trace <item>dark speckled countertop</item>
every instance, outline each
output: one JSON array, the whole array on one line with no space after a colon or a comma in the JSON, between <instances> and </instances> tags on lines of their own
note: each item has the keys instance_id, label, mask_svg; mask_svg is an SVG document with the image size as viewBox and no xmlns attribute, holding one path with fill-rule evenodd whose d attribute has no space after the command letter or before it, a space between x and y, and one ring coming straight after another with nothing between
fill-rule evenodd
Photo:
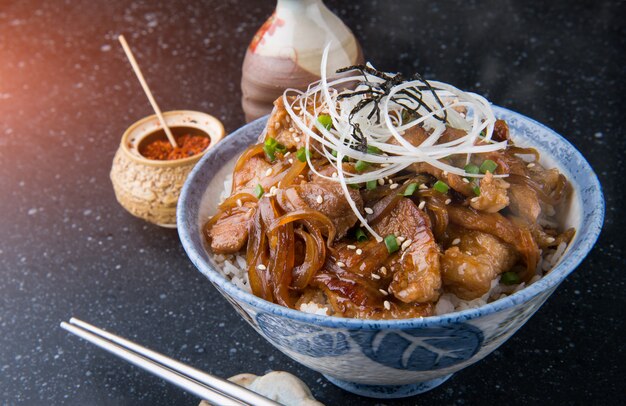
<instances>
[{"instance_id":1,"label":"dark speckled countertop","mask_svg":"<svg viewBox=\"0 0 626 406\"><path fill-rule=\"evenodd\" d=\"M274 349L251 329L186 258L175 231L152 226L127 214L115 201L108 175L113 155L125 128L151 110L115 38L123 32L129 40L162 108L206 111L220 118L229 132L243 125L239 84L245 46L273 8L272 1L72 1L0 0L0 404L153 405L197 405L198 399L64 332L58 323L74 315L224 378L242 372L261 374L270 370L287 370L300 376L323 403L344 405L371 404L626 404L625 310L625 243L626 215L620 183L625 177L626 130L623 114L625 98L625 2L616 1L451 1L439 2L361 1L355 2L327 1L360 38L366 57L382 69L418 72L485 95L493 102L520 112L555 129L580 149L597 172L605 191L607 206L605 227L595 250L519 332L485 360L456 374L444 385L413 399L379 402L342 392L316 373L298 365Z\"/></svg>"}]
</instances>

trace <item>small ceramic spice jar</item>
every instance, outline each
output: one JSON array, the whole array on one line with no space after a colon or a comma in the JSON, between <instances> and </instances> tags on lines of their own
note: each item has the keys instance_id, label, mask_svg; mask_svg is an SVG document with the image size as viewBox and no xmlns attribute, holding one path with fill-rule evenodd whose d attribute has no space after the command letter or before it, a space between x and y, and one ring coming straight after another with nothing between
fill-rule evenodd
<instances>
[{"instance_id":1,"label":"small ceramic spice jar","mask_svg":"<svg viewBox=\"0 0 626 406\"><path fill-rule=\"evenodd\" d=\"M126 210L135 216L164 227L176 228L176 206L183 185L188 174L201 157L224 137L224 128L221 122L212 116L201 112L180 110L164 112L165 121L177 140L195 136L207 137L209 141L205 149L194 155L168 160L150 159L142 155L161 138L166 139L158 118L154 115L141 119L129 127L124 133L119 147L115 155L110 175L117 200Z\"/></svg>"}]
</instances>

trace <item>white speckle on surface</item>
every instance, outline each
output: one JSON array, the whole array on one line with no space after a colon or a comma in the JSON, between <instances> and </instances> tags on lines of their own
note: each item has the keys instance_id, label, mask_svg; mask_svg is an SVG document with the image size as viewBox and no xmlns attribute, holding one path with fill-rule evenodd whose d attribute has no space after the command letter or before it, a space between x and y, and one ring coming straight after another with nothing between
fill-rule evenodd
<instances>
[{"instance_id":1,"label":"white speckle on surface","mask_svg":"<svg viewBox=\"0 0 626 406\"><path fill-rule=\"evenodd\" d=\"M103 52L108 52L112 49L111 45L107 44L105 44L101 46L100 50Z\"/></svg>"},{"instance_id":2,"label":"white speckle on surface","mask_svg":"<svg viewBox=\"0 0 626 406\"><path fill-rule=\"evenodd\" d=\"M27 213L29 214L27 215L31 215L31 216L36 214L37 212L37 208L33 208L29 209Z\"/></svg>"},{"instance_id":3,"label":"white speckle on surface","mask_svg":"<svg viewBox=\"0 0 626 406\"><path fill-rule=\"evenodd\" d=\"M594 137L599 139L600 138L604 137L603 136L603 133L601 132L596 132L595 134L594 132Z\"/></svg>"},{"instance_id":4,"label":"white speckle on surface","mask_svg":"<svg viewBox=\"0 0 626 406\"><path fill-rule=\"evenodd\" d=\"M85 216L89 216L92 212L92 210L91 209L87 209L83 211L83 215Z\"/></svg>"}]
</instances>

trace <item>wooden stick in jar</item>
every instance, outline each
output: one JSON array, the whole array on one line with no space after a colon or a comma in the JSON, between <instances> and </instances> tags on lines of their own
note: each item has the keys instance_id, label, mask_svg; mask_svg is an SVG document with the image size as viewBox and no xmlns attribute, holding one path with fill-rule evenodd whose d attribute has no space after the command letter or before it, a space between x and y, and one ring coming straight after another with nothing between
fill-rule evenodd
<instances>
[{"instance_id":1,"label":"wooden stick in jar","mask_svg":"<svg viewBox=\"0 0 626 406\"><path fill-rule=\"evenodd\" d=\"M163 128L172 147L177 148L178 146L174 137L170 129L166 123L161 111L155 100L139 67L130 48L123 35L120 35L118 38L133 69L149 101Z\"/></svg>"}]
</instances>

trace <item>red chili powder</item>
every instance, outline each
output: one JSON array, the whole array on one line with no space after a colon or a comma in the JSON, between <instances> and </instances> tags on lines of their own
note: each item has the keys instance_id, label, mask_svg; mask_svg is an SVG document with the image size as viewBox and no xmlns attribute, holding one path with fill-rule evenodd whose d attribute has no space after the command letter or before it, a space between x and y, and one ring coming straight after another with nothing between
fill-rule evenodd
<instances>
[{"instance_id":1,"label":"red chili powder","mask_svg":"<svg viewBox=\"0 0 626 406\"><path fill-rule=\"evenodd\" d=\"M175 136L178 147L174 149L168 140L154 140L142 146L139 152L143 156L149 159L156 160L175 160L190 157L200 153L206 149L209 145L210 141L208 137L197 135L186 134L179 136Z\"/></svg>"}]
</instances>

